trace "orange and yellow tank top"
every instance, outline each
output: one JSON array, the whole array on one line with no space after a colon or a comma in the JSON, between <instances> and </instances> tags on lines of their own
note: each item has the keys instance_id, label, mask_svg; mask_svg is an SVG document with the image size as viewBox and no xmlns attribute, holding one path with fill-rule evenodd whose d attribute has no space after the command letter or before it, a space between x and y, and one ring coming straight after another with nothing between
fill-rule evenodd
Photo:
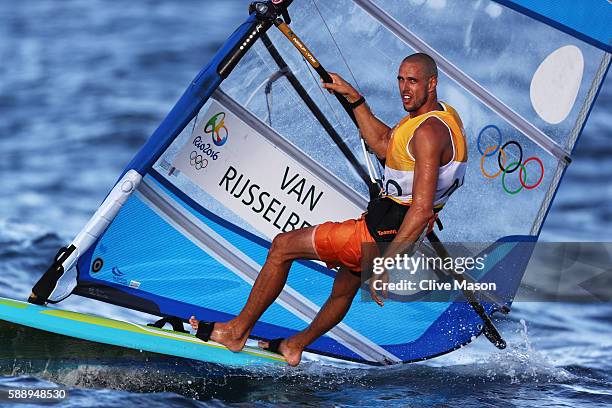
<instances>
[{"instance_id":1,"label":"orange and yellow tank top","mask_svg":"<svg viewBox=\"0 0 612 408\"><path fill-rule=\"evenodd\" d=\"M438 111L433 111L414 117L408 116L398 123L393 130L386 154L384 189L384 195L401 204L410 205L412 201L412 191L414 175L415 161L408 148L410 141L418 127L428 118L435 117L444 123L448 129L450 134L453 148L453 158L445 165L439 168L438 181L434 199L434 207L442 207L453 192L462 185L467 163L467 146L462 122L458 114L450 105L440 102L444 110Z\"/></svg>"}]
</instances>

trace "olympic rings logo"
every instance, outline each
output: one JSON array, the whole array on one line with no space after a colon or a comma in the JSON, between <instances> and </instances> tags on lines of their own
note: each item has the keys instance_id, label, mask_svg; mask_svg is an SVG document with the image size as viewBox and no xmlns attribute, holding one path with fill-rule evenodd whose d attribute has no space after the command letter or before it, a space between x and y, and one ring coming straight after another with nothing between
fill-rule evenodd
<instances>
[{"instance_id":1,"label":"olympic rings logo","mask_svg":"<svg viewBox=\"0 0 612 408\"><path fill-rule=\"evenodd\" d=\"M204 127L204 132L207 134L211 134L213 143L217 146L222 146L227 141L228 135L228 130L224 124L225 114L224 112L220 112L215 115L211 117Z\"/></svg>"},{"instance_id":2,"label":"olympic rings logo","mask_svg":"<svg viewBox=\"0 0 612 408\"><path fill-rule=\"evenodd\" d=\"M531 190L539 186L543 180L545 171L541 159L535 156L531 156L523 161L523 151L522 147L517 141L511 140L502 145L502 135L500 129L494 125L488 125L483 128L478 135L477 144L478 150L481 154L480 167L482 174L489 179L496 179L501 173L502 187L507 194L513 195L517 194L524 189ZM526 165L531 162L538 164L541 174L535 183L527 184L527 174ZM483 136L488 130L493 130L497 135L497 142L495 145L486 147L483 151L481 144L481 140ZM486 158L493 156L497 153L497 162L499 169L496 173L488 173L484 166ZM520 185L517 189L512 190L506 185L506 176L515 172L519 169L518 177ZM519 159L507 164L507 155L506 151L509 146L515 146L519 152Z\"/></svg>"},{"instance_id":3,"label":"olympic rings logo","mask_svg":"<svg viewBox=\"0 0 612 408\"><path fill-rule=\"evenodd\" d=\"M192 151L190 155L190 165L194 167L196 170L200 170L207 167L208 163L208 160L201 155L196 152L197 151Z\"/></svg>"}]
</instances>

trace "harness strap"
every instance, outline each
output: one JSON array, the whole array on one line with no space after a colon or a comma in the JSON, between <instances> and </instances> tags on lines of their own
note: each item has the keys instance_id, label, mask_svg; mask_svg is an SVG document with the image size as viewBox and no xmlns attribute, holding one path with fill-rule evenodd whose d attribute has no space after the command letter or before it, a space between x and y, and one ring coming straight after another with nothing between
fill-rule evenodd
<instances>
[{"instance_id":1,"label":"harness strap","mask_svg":"<svg viewBox=\"0 0 612 408\"><path fill-rule=\"evenodd\" d=\"M443 225L439 217L439 213L443 208L443 206L439 206L441 207L434 208L434 215L433 220L429 223L434 222L436 226L437 226L439 231L443 231ZM433 231L433 226L431 226L431 229L427 231L429 233Z\"/></svg>"},{"instance_id":2,"label":"harness strap","mask_svg":"<svg viewBox=\"0 0 612 408\"><path fill-rule=\"evenodd\" d=\"M376 242L381 243L387 243L392 241L395 237L399 229L410 206L398 203L387 197L381 197L371 201L368 205L368 209L364 217L369 232ZM436 225L440 231L444 228L437 214L442 210L443 206L433 208L434 214L428 221L426 233L430 233Z\"/></svg>"}]
</instances>

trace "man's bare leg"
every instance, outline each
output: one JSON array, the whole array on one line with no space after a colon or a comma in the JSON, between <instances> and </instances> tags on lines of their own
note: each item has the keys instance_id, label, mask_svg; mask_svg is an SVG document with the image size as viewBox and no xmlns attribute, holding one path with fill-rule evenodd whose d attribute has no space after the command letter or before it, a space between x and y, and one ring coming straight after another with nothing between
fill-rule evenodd
<instances>
[{"instance_id":1,"label":"man's bare leg","mask_svg":"<svg viewBox=\"0 0 612 408\"><path fill-rule=\"evenodd\" d=\"M345 268L341 268L334 281L332 293L309 326L304 330L285 340L279 345L279 351L285 358L290 365L295 366L299 364L304 348L306 347L339 323L344 318L352 303L353 299L361 284L361 279L350 272ZM268 346L267 342L261 341L259 343L260 347L267 348Z\"/></svg>"},{"instance_id":2,"label":"man's bare leg","mask_svg":"<svg viewBox=\"0 0 612 408\"><path fill-rule=\"evenodd\" d=\"M254 325L264 312L271 305L281 292L286 282L292 262L297 259L319 259L313 246L313 235L315 227L310 227L279 234L273 241L265 263L255 282L245 305L238 316L227 322L217 322L211 336L211 340L222 344L232 351L239 351L243 348ZM189 322L196 331L199 322L193 315Z\"/></svg>"}]
</instances>

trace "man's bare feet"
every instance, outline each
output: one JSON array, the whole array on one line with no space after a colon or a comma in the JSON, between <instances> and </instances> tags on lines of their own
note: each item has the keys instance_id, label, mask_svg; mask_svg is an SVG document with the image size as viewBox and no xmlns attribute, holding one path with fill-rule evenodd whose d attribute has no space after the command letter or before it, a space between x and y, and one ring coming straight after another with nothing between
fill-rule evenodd
<instances>
[{"instance_id":1,"label":"man's bare feet","mask_svg":"<svg viewBox=\"0 0 612 408\"><path fill-rule=\"evenodd\" d=\"M229 349L230 351L237 352L241 351L244 347L248 338L248 332L239 332L231 322L217 322L215 323L213 332L211 333L210 340L214 341L223 345ZM193 329L197 331L200 322L194 316L190 316L189 323Z\"/></svg>"},{"instance_id":2,"label":"man's bare feet","mask_svg":"<svg viewBox=\"0 0 612 408\"><path fill-rule=\"evenodd\" d=\"M280 343L278 351L285 359L290 366L296 366L300 363L303 350L303 347L295 344L291 342L291 339L285 339ZM265 349L269 349L269 343L265 341L259 341L258 344L260 348Z\"/></svg>"}]
</instances>

